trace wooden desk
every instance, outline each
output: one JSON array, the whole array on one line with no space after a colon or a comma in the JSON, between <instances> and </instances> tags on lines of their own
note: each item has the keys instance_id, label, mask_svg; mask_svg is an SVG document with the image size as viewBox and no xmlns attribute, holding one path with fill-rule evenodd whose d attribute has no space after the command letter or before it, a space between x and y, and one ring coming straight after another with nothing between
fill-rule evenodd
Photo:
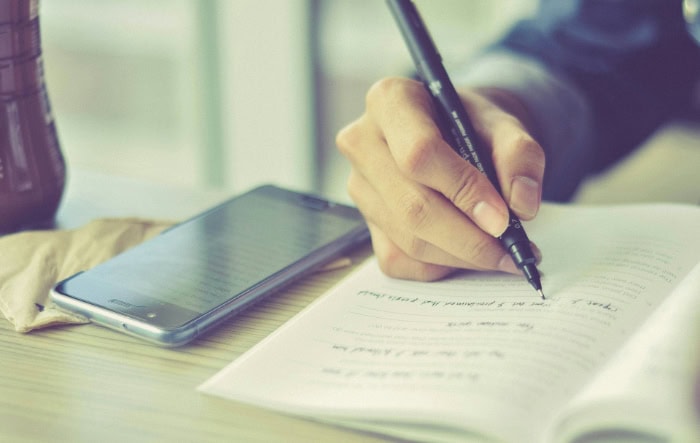
<instances>
[{"instance_id":1,"label":"wooden desk","mask_svg":"<svg viewBox=\"0 0 700 443\"><path fill-rule=\"evenodd\" d=\"M377 436L351 431L224 400L198 393L196 387L286 321L291 316L280 312L298 311L349 271L350 268L318 274L314 279L314 291L310 281L303 281L271 298L188 347L173 349L160 348L95 325L67 326L35 331L25 335L14 332L7 320L0 318L0 441L15 442L99 442L205 442L214 441L257 442L292 442L331 441L358 442L388 441ZM93 174L75 174L58 218L59 226L76 226L96 216L137 216L179 219L195 213L223 199L222 194L187 192L142 184L132 180L113 179ZM353 254L355 260L366 256L371 252L366 248Z\"/></svg>"}]
</instances>

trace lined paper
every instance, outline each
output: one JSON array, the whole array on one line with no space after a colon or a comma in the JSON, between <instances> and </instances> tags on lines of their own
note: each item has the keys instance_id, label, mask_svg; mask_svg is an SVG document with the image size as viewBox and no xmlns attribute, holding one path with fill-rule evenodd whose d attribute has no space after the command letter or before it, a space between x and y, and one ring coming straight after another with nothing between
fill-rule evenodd
<instances>
[{"instance_id":1,"label":"lined paper","mask_svg":"<svg viewBox=\"0 0 700 443\"><path fill-rule=\"evenodd\" d=\"M495 273L464 272L444 281L429 283L394 280L383 275L373 258L309 308L201 387L202 391L289 412L336 420L364 421L384 429L387 423L440 426L442 437L459 439L468 430L515 442L538 441L554 416L589 380L662 301L700 259L700 239L686 235L700 223L700 214L695 207L670 206L597 208L548 206L527 230L543 252L543 285L548 298L542 301L522 277Z\"/></svg>"}]
</instances>

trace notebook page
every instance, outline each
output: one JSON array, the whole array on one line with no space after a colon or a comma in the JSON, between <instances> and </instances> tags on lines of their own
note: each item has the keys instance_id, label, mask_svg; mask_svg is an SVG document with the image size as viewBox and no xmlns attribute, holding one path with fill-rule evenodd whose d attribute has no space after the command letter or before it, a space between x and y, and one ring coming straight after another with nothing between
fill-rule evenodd
<instances>
[{"instance_id":1,"label":"notebook page","mask_svg":"<svg viewBox=\"0 0 700 443\"><path fill-rule=\"evenodd\" d=\"M634 336L566 410L554 435L558 437L553 441L571 441L587 432L596 431L600 435L615 436L621 427L654 436L660 441L679 442L700 441L700 262L652 315Z\"/></svg>"},{"instance_id":2,"label":"notebook page","mask_svg":"<svg viewBox=\"0 0 700 443\"><path fill-rule=\"evenodd\" d=\"M687 235L700 223L700 214L696 208L675 206L615 207L588 208L547 205L527 230L544 254L543 285L548 299L542 302L522 277L493 273L462 273L441 282L423 283L394 280L384 276L373 259L290 322L202 386L205 392L300 414L385 422L429 423L456 429L461 427L517 442L538 441L549 420L578 390L662 300L699 259L700 240Z\"/></svg>"}]
</instances>

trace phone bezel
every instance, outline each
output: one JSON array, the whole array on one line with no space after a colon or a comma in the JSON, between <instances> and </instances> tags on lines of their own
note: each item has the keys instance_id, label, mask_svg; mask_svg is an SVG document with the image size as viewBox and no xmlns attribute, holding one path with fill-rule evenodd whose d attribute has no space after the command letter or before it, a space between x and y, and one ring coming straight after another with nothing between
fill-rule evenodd
<instances>
[{"instance_id":1,"label":"phone bezel","mask_svg":"<svg viewBox=\"0 0 700 443\"><path fill-rule=\"evenodd\" d=\"M278 198L293 199L303 206L305 201L313 204L307 205L308 211L331 210L344 217L358 220L358 225L341 236L326 243L295 262L289 264L277 272L271 274L244 290L232 295L225 301L205 313L198 313L176 327L164 327L155 325L147 317L123 310L110 309L102 305L71 296L70 291L64 289L73 279L80 278L82 272L74 275L58 283L51 291L51 298L57 306L83 316L97 324L137 337L162 346L182 346L255 303L260 301L296 280L305 276L352 248L368 242L369 233L358 211L351 207L328 201L320 197L281 188L271 185L264 185L248 192L259 193ZM218 209L232 202L242 194L226 201L165 231L160 235L165 235L183 225L215 214ZM325 201L328 205L318 205Z\"/></svg>"}]
</instances>

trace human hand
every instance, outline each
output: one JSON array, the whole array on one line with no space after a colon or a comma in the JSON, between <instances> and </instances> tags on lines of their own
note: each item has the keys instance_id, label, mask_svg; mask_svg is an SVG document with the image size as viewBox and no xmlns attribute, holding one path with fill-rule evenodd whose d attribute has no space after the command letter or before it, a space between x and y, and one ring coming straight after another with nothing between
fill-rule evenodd
<instances>
[{"instance_id":1,"label":"human hand","mask_svg":"<svg viewBox=\"0 0 700 443\"><path fill-rule=\"evenodd\" d=\"M456 269L497 270L520 273L497 239L509 225L506 202L522 220L532 219L539 209L545 160L543 150L527 130L527 114L516 98L503 91L495 89L460 90L459 94L486 151L491 154L503 195L499 195L486 176L457 154L444 140L435 122L431 98L420 81L401 78L387 78L375 83L367 92L365 113L339 132L336 140L339 150L352 163L347 191L368 223L374 250L383 272L392 277L428 281L442 278Z\"/></svg>"}]
</instances>

